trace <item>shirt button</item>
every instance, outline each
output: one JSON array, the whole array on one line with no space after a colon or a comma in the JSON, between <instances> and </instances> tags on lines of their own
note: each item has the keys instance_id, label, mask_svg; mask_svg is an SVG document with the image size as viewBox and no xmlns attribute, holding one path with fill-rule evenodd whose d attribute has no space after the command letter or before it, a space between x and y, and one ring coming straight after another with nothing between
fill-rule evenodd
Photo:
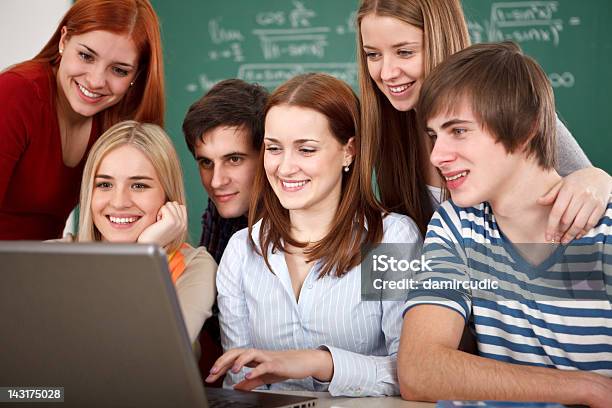
<instances>
[{"instance_id":1,"label":"shirt button","mask_svg":"<svg viewBox=\"0 0 612 408\"><path fill-rule=\"evenodd\" d=\"M313 287L313 284L308 284L307 288L310 289L314 288Z\"/></svg>"}]
</instances>

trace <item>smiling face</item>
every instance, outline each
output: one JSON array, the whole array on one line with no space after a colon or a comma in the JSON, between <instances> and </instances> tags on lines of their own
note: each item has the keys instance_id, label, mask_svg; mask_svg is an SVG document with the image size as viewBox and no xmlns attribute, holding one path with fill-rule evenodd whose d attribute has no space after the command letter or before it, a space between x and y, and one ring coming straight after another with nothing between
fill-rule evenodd
<instances>
[{"instance_id":1,"label":"smiling face","mask_svg":"<svg viewBox=\"0 0 612 408\"><path fill-rule=\"evenodd\" d=\"M444 177L452 198L457 205L464 207L474 206L486 201L491 202L498 200L513 182L513 174L517 173L526 159L524 153L509 154L501 142L496 141L494 137L484 129L473 113L469 105L464 102L457 107L454 112L440 113L427 120L428 132L435 143L430 157L432 164L438 168Z\"/></svg>"},{"instance_id":2,"label":"smiling face","mask_svg":"<svg viewBox=\"0 0 612 408\"><path fill-rule=\"evenodd\" d=\"M219 126L209 131L204 134L203 140L197 140L195 144L195 155L198 163L201 180L209 196L213 201L222 218L233 218L248 214L249 200L258 161L258 152L252 147L250 134L243 128Z\"/></svg>"},{"instance_id":3,"label":"smiling face","mask_svg":"<svg viewBox=\"0 0 612 408\"><path fill-rule=\"evenodd\" d=\"M330 131L327 118L323 114L311 109L286 105L279 105L271 108L266 115L264 144L265 148L264 166L268 181L283 207L291 211L322 210L336 211L340 198L342 183L342 168L352 162L353 152L353 139L343 146Z\"/></svg>"},{"instance_id":4,"label":"smiling face","mask_svg":"<svg viewBox=\"0 0 612 408\"><path fill-rule=\"evenodd\" d=\"M68 37L64 27L59 47L62 51L62 57L56 74L58 90L66 100L71 110L78 115L85 117L90 117L118 103L128 91L130 84L135 78L137 70L138 52L134 43L127 35L120 35L105 31L94 31Z\"/></svg>"},{"instance_id":5,"label":"smiling face","mask_svg":"<svg viewBox=\"0 0 612 408\"><path fill-rule=\"evenodd\" d=\"M136 241L144 229L157 221L157 215L159 210L166 201L165 194L156 172L151 162L138 148L128 145L123 145L108 152L101 161L98 170L95 175L91 206L92 216L94 224L100 233L103 241L132 243Z\"/></svg>"},{"instance_id":6,"label":"smiling face","mask_svg":"<svg viewBox=\"0 0 612 408\"><path fill-rule=\"evenodd\" d=\"M387 98L396 110L403 111L408 111L414 108L418 99L423 76L423 31L396 18L381 16L371 13L362 18L360 28L363 51L366 56L369 74L380 90Z\"/></svg>"}]
</instances>

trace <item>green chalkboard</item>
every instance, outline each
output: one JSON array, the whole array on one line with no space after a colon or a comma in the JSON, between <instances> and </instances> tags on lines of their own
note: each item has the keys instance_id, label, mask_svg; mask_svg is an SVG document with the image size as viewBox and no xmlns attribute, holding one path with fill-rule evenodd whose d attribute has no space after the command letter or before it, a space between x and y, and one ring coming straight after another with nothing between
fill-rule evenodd
<instances>
[{"instance_id":1,"label":"green chalkboard","mask_svg":"<svg viewBox=\"0 0 612 408\"><path fill-rule=\"evenodd\" d=\"M357 90L357 80L354 17L359 0L152 0L161 21L167 85L167 128L174 140L182 160L188 196L191 241L197 244L201 230L200 218L206 203L206 195L201 185L195 162L185 146L181 130L182 121L188 106L221 79L237 77L252 82L257 82L271 89L297 73L312 71L327 72L344 80ZM555 91L558 112L594 164L612 173L612 117L608 99L612 93L612 28L612 2L605 0L514 1L464 0L463 4L473 42L484 42L511 39L520 43L525 52L538 60L547 72Z\"/></svg>"}]
</instances>

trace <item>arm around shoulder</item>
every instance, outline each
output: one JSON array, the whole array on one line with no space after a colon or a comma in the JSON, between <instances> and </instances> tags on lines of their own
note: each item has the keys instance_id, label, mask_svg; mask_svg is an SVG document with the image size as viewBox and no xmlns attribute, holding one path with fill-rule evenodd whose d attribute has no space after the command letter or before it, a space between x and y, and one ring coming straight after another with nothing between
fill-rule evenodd
<instances>
[{"instance_id":1,"label":"arm around shoulder","mask_svg":"<svg viewBox=\"0 0 612 408\"><path fill-rule=\"evenodd\" d=\"M556 170L561 176L565 176L574 172L575 171L589 167L593 166L592 165L588 158L574 137L561 120L557 116L556 127L556 147L557 161Z\"/></svg>"}]
</instances>

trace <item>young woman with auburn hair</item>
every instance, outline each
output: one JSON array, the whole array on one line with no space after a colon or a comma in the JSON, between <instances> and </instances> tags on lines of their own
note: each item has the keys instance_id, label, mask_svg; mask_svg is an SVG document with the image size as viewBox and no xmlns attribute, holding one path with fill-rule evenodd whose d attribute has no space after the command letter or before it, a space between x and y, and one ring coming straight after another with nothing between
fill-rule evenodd
<instances>
[{"instance_id":1,"label":"young woman with auburn hair","mask_svg":"<svg viewBox=\"0 0 612 408\"><path fill-rule=\"evenodd\" d=\"M161 45L158 19L148 0L80 0L73 5L63 18L49 41L33 59L14 66L0 74L0 239L24 239L39 240L57 238L61 235L67 216L77 203L81 176L89 148L104 131L121 120L132 119L163 125L164 111L164 89Z\"/></svg>"},{"instance_id":2,"label":"young woman with auburn hair","mask_svg":"<svg viewBox=\"0 0 612 408\"><path fill-rule=\"evenodd\" d=\"M414 108L418 99L422 82L432 69L446 58L470 45L468 32L460 0L362 0L357 15L358 62L362 109L362 178L370 181L374 174L380 194L380 205L388 210L410 215L424 233L434 210L442 200L444 180L429 161L431 142L422 130L418 129ZM612 178L602 170L593 167L564 125L557 119L556 147L559 159L555 169L565 178L538 202L542 205L553 205L548 224L547 235L549 241L553 240L566 242L590 229L604 212L608 196L612 191ZM366 196L373 197L373 185L365 183Z\"/></svg>"},{"instance_id":3,"label":"young woman with auburn hair","mask_svg":"<svg viewBox=\"0 0 612 408\"><path fill-rule=\"evenodd\" d=\"M398 394L395 366L403 301L363 301L362 297L361 250L380 243L413 243L416 250L420 242L418 229L410 218L396 214L384 214L370 203L375 199L363 195L360 178L360 161L359 102L351 88L340 80L324 74L304 74L289 80L273 92L266 107L264 145L260 154L261 165L255 178L254 190L260 193L252 198L249 214L249 228L238 232L231 239L222 258L217 277L218 302L224 355L216 361L207 380L213 382L227 371L226 384L249 390L269 383L273 389L328 391L333 395L366 396Z\"/></svg>"}]
</instances>

